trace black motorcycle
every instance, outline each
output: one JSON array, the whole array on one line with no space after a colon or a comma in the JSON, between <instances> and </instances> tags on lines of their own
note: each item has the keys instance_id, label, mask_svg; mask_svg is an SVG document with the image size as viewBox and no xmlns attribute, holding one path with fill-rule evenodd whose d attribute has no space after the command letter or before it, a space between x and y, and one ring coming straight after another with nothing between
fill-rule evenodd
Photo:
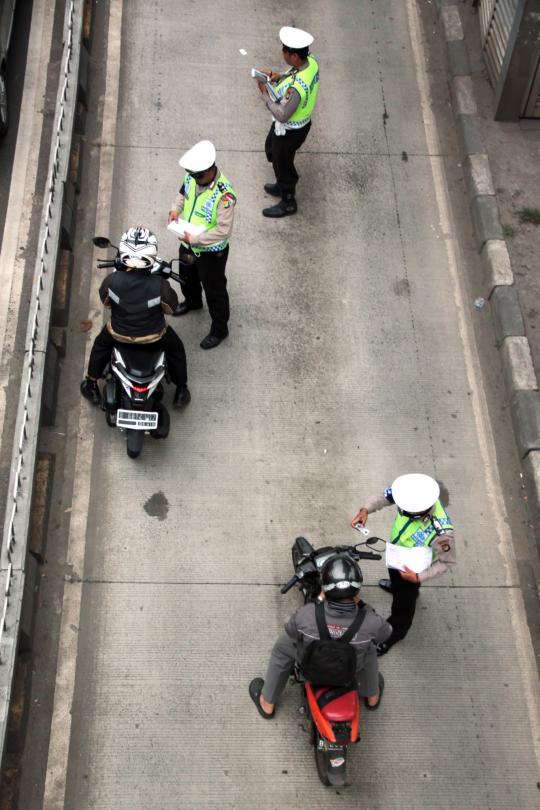
<instances>
[{"instance_id":1,"label":"black motorcycle","mask_svg":"<svg viewBox=\"0 0 540 810\"><path fill-rule=\"evenodd\" d=\"M303 685L303 703L300 710L311 717L311 742L314 747L315 760L319 778L325 786L346 786L348 745L359 741L360 703L357 688L336 688L308 683L296 669L292 681ZM321 591L321 570L325 562L333 555L339 553L347 554L355 561L362 559L381 560L381 554L371 551L360 551L359 546L383 541L376 537L355 546L340 546L315 549L304 537L297 537L292 548L292 560L295 574L280 590L284 594L297 584L306 603L316 601Z\"/></svg>"},{"instance_id":2,"label":"black motorcycle","mask_svg":"<svg viewBox=\"0 0 540 810\"><path fill-rule=\"evenodd\" d=\"M142 451L145 433L156 439L165 439L168 435L170 427L170 415L162 401L164 394L163 382L169 382L165 353L151 344L125 345L118 343L113 349L110 361L105 371L105 384L102 391L102 406L108 426L125 431L127 455L131 458L137 458ZM156 257L151 273L180 281L180 276L171 270L171 263ZM122 269L118 256L114 259L98 261L98 268ZM94 237L93 244L104 249L112 246L110 240L104 237Z\"/></svg>"}]
</instances>

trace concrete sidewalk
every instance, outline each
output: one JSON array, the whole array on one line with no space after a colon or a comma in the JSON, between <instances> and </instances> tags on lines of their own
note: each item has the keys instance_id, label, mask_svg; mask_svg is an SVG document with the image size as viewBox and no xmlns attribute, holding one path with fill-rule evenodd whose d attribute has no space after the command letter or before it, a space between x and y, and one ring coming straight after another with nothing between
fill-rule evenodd
<instances>
[{"instance_id":1,"label":"concrete sidewalk","mask_svg":"<svg viewBox=\"0 0 540 810\"><path fill-rule=\"evenodd\" d=\"M437 0L442 30L446 41L452 101L471 206L472 221L477 247L482 257L485 273L484 295L492 315L496 342L500 353L517 448L528 493L529 510L540 549L540 396L537 379L540 368L540 277L537 266L540 253L540 120L523 120L516 122L500 122L493 119L493 93L482 56L478 11L469 3L458 3L453 0Z\"/></svg>"}]
</instances>

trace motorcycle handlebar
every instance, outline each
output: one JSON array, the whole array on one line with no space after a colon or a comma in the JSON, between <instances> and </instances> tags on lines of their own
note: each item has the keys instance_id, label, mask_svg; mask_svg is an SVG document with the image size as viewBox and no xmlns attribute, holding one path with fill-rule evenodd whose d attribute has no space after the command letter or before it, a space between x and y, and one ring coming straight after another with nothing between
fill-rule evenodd
<instances>
[{"instance_id":1,"label":"motorcycle handlebar","mask_svg":"<svg viewBox=\"0 0 540 810\"><path fill-rule=\"evenodd\" d=\"M181 278L179 274L171 270L168 272L162 272L163 269L170 267L169 263L164 262L162 266L153 272L157 275L160 275L166 279L170 278L179 283L181 282ZM97 265L98 269L113 268L117 268L119 265L118 259L111 259L107 260L98 260Z\"/></svg>"},{"instance_id":2,"label":"motorcycle handlebar","mask_svg":"<svg viewBox=\"0 0 540 810\"><path fill-rule=\"evenodd\" d=\"M382 555L378 553L370 551L366 552L356 551L354 553L354 557L358 559L375 560L380 560L382 557Z\"/></svg>"},{"instance_id":3,"label":"motorcycle handlebar","mask_svg":"<svg viewBox=\"0 0 540 810\"><path fill-rule=\"evenodd\" d=\"M282 586L280 590L281 594L285 594L287 592L297 583L299 579L297 575L295 574L286 584Z\"/></svg>"}]
</instances>

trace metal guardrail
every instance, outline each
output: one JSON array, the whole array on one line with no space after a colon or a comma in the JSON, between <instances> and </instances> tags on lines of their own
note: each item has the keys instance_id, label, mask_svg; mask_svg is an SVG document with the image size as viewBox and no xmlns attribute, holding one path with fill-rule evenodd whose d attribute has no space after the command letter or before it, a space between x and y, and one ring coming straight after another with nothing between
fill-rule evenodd
<instances>
[{"instance_id":1,"label":"metal guardrail","mask_svg":"<svg viewBox=\"0 0 540 810\"><path fill-rule=\"evenodd\" d=\"M54 280L61 229L64 187L68 174L73 127L77 97L84 0L67 0L64 24L64 45L46 189L31 296L21 385L16 424L0 563L0 762L3 757L12 684L14 675L23 596L41 404Z\"/></svg>"}]
</instances>

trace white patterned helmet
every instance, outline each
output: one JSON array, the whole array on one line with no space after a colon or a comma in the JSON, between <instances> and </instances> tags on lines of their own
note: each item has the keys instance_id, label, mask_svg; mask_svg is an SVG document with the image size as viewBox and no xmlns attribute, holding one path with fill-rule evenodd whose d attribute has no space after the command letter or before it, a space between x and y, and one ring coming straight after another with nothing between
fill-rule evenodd
<instances>
[{"instance_id":1,"label":"white patterned helmet","mask_svg":"<svg viewBox=\"0 0 540 810\"><path fill-rule=\"evenodd\" d=\"M129 228L122 236L119 247L119 256L121 261L125 266L136 269L143 269L152 267L154 263L154 259L157 253L157 240L155 235L146 228L138 227Z\"/></svg>"},{"instance_id":2,"label":"white patterned helmet","mask_svg":"<svg viewBox=\"0 0 540 810\"><path fill-rule=\"evenodd\" d=\"M391 488L392 496L396 505L404 512L409 515L417 515L424 514L433 507L439 497L440 492L440 488L436 480L430 476L423 474L416 473L414 474L406 474L398 477L392 484Z\"/></svg>"}]
</instances>

